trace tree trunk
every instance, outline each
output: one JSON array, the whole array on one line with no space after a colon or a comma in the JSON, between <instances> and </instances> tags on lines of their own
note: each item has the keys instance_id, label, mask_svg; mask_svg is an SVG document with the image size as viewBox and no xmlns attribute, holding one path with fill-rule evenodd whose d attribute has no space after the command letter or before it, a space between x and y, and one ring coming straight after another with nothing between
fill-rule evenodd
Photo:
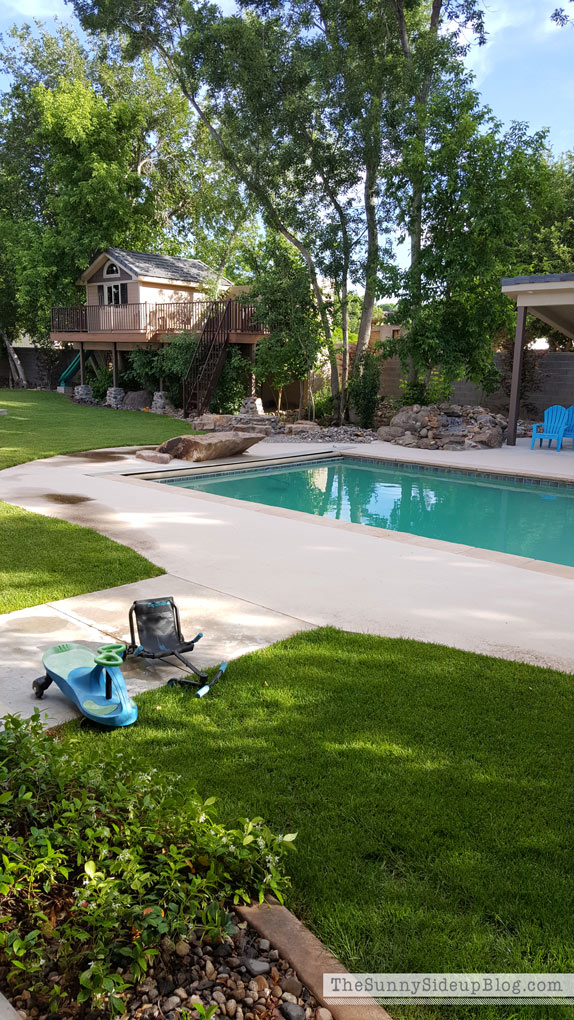
<instances>
[{"instance_id":1,"label":"tree trunk","mask_svg":"<svg viewBox=\"0 0 574 1020\"><path fill-rule=\"evenodd\" d=\"M379 252L379 242L376 203L376 197L378 162L376 166L372 160L368 166L365 182L364 201L367 226L367 252L364 297L353 368L353 374L359 370L360 359L369 342L376 295Z\"/></svg>"}]
</instances>

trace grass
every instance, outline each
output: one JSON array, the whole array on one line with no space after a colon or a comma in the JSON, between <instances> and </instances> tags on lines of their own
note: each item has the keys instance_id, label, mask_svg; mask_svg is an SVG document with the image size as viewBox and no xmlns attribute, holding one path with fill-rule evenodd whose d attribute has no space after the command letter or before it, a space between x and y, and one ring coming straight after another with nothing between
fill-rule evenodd
<instances>
[{"instance_id":1,"label":"grass","mask_svg":"<svg viewBox=\"0 0 574 1020\"><path fill-rule=\"evenodd\" d=\"M132 550L98 534L93 530L29 512L0 502L0 528L2 553L0 559L0 614L42 603L128 583L163 574L163 570Z\"/></svg>"},{"instance_id":2,"label":"grass","mask_svg":"<svg viewBox=\"0 0 574 1020\"><path fill-rule=\"evenodd\" d=\"M219 687L199 702L179 688L164 688L139 697L139 723L124 733L82 733L80 746L87 761L100 759L109 743L131 745L145 769L151 765L207 795L218 795L222 819L261 814L278 832L297 831L297 854L289 856L293 884L289 904L352 971L574 972L574 885L572 881L573 820L574 681L571 675L428 644L321 629L300 635L231 663ZM407 1007L395 1005L390 1008L394 1018L497 1017L572 1017L572 1008L555 1006ZM64 728L65 739L77 739L76 723Z\"/></svg>"},{"instance_id":3,"label":"grass","mask_svg":"<svg viewBox=\"0 0 574 1020\"><path fill-rule=\"evenodd\" d=\"M0 407L8 408L8 415L0 417L0 469L37 459L49 457L59 454L117 446L159 444L169 438L181 434L183 426L180 420L149 413L126 411L114 411L110 409L77 405L64 395L51 392L0 389Z\"/></svg>"}]
</instances>

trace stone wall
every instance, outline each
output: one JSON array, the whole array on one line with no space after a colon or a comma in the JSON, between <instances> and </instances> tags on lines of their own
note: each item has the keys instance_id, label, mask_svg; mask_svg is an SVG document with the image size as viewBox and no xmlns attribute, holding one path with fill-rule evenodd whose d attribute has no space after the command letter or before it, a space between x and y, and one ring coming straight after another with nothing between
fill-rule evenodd
<instances>
[{"instance_id":1,"label":"stone wall","mask_svg":"<svg viewBox=\"0 0 574 1020\"><path fill-rule=\"evenodd\" d=\"M541 418L544 409L553 404L561 404L567 407L574 403L574 353L550 352L536 352L539 369L539 387L535 390L525 393L520 412L521 417L528 418L534 417ZM491 394L487 394L471 382L461 381L454 384L451 401L456 404L485 406L494 412L506 414L508 410L508 395L501 389ZM401 370L399 359L394 358L384 361L381 372L381 390L384 396L399 397L401 392L400 388ZM498 354L495 359L498 368L502 368L502 359Z\"/></svg>"}]
</instances>

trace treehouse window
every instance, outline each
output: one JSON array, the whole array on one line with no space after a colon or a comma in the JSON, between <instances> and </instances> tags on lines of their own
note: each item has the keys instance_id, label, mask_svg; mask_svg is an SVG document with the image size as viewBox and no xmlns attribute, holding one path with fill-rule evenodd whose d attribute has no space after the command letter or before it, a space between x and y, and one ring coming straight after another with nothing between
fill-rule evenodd
<instances>
[{"instance_id":1,"label":"treehouse window","mask_svg":"<svg viewBox=\"0 0 574 1020\"><path fill-rule=\"evenodd\" d=\"M120 271L117 265L111 262L106 266L105 273L106 277L114 276L118 276Z\"/></svg>"},{"instance_id":2,"label":"treehouse window","mask_svg":"<svg viewBox=\"0 0 574 1020\"><path fill-rule=\"evenodd\" d=\"M124 305L128 303L127 286L126 282L121 284L115 284L98 287L98 301L100 305L106 304L109 305Z\"/></svg>"}]
</instances>

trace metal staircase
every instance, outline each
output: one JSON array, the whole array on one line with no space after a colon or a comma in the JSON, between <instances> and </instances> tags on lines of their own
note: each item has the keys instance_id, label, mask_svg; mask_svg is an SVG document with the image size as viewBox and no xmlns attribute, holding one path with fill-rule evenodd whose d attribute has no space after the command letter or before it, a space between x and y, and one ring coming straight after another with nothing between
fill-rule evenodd
<instances>
[{"instance_id":1,"label":"metal staircase","mask_svg":"<svg viewBox=\"0 0 574 1020\"><path fill-rule=\"evenodd\" d=\"M183 383L183 399L184 413L188 418L202 415L207 408L223 367L230 338L232 300L214 300L209 308L186 376Z\"/></svg>"}]
</instances>

